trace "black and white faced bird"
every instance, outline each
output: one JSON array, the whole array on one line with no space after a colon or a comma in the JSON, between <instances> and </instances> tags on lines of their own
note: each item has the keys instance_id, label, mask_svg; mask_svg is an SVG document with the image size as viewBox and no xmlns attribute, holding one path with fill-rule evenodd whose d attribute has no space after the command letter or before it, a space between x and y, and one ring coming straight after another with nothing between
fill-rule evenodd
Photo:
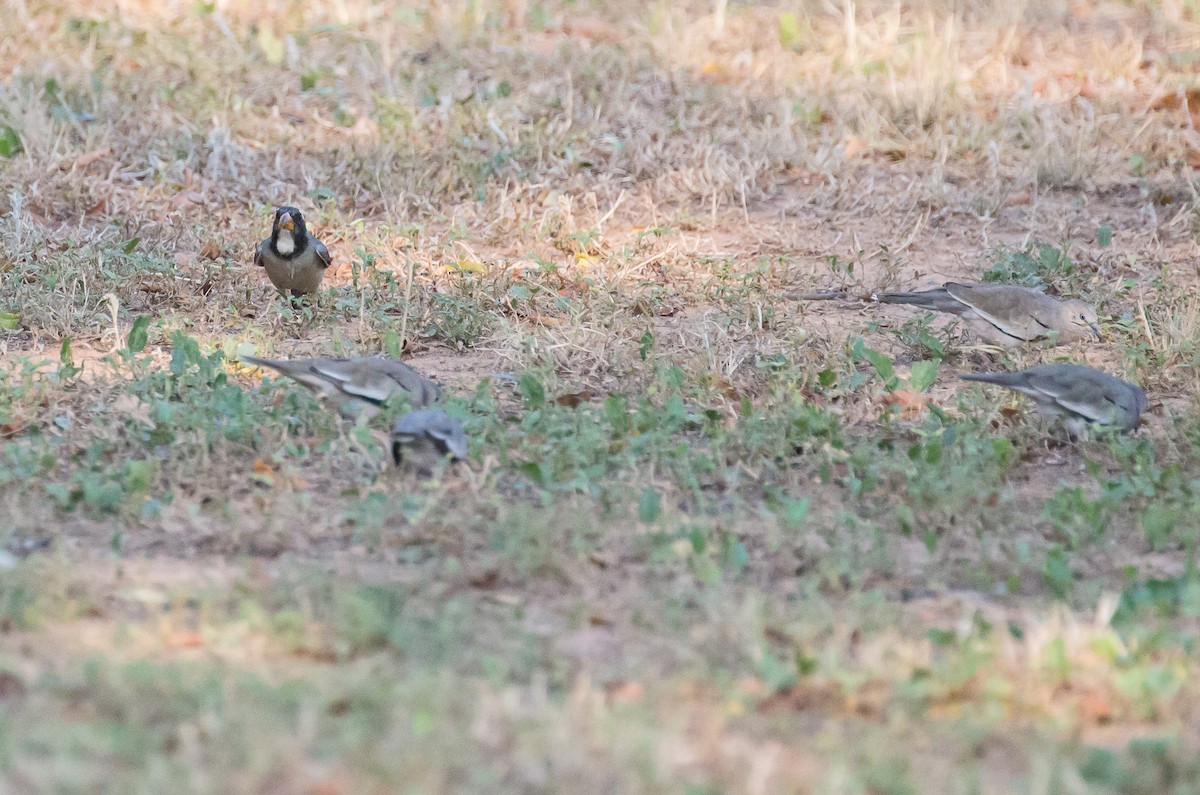
<instances>
[{"instance_id":1,"label":"black and white faced bird","mask_svg":"<svg viewBox=\"0 0 1200 795\"><path fill-rule=\"evenodd\" d=\"M435 403L441 396L441 387L406 364L380 356L364 356L349 358L320 358L289 360L272 360L240 355L240 362L272 369L296 381L322 396L333 401L342 415L352 419L360 417L368 419L376 414L385 401L394 396L406 395L413 407L422 407Z\"/></svg>"},{"instance_id":2,"label":"black and white faced bird","mask_svg":"<svg viewBox=\"0 0 1200 795\"><path fill-rule=\"evenodd\" d=\"M295 296L311 294L318 290L325 272L331 263L331 257L326 247L319 240L309 235L302 214L294 207L285 206L276 209L270 237L259 244L254 255L254 264L265 268L272 284L280 291Z\"/></svg>"},{"instance_id":3,"label":"black and white faced bird","mask_svg":"<svg viewBox=\"0 0 1200 795\"><path fill-rule=\"evenodd\" d=\"M391 439L392 456L396 466L414 471L418 474L427 477L449 462L466 459L468 452L468 443L462 427L458 421L439 409L420 409L406 414L398 418L392 430Z\"/></svg>"}]
</instances>

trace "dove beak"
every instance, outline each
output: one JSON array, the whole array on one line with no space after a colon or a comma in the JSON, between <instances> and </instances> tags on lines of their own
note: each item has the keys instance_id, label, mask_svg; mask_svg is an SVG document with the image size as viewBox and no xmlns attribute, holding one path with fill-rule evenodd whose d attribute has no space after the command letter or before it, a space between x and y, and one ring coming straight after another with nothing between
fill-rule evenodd
<instances>
[{"instance_id":1,"label":"dove beak","mask_svg":"<svg viewBox=\"0 0 1200 795\"><path fill-rule=\"evenodd\" d=\"M1093 323L1089 323L1089 327L1099 341L1103 339L1101 331L1097 325Z\"/></svg>"},{"instance_id":2,"label":"dove beak","mask_svg":"<svg viewBox=\"0 0 1200 795\"><path fill-rule=\"evenodd\" d=\"M279 228L283 230L294 231L295 225L290 213L284 213L279 220Z\"/></svg>"}]
</instances>

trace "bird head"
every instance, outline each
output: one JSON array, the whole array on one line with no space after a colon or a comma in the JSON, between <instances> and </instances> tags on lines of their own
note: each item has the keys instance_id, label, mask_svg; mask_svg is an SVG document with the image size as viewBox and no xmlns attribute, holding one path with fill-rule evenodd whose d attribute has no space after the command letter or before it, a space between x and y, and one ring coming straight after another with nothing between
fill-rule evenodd
<instances>
[{"instance_id":1,"label":"bird head","mask_svg":"<svg viewBox=\"0 0 1200 795\"><path fill-rule=\"evenodd\" d=\"M1072 325L1079 328L1081 332L1085 329L1095 335L1096 339L1103 339L1098 323L1098 316L1095 307L1074 298L1063 302L1063 307Z\"/></svg>"},{"instance_id":2,"label":"bird head","mask_svg":"<svg viewBox=\"0 0 1200 795\"><path fill-rule=\"evenodd\" d=\"M298 231L302 234L306 232L303 217L299 210L293 207L287 206L283 206L276 209L273 230L276 234L280 231L288 231L294 234Z\"/></svg>"}]
</instances>

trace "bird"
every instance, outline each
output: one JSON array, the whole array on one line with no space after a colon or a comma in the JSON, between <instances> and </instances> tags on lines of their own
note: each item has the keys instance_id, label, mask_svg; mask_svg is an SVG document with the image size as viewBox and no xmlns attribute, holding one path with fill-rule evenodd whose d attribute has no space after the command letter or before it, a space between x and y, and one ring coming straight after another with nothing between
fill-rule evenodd
<instances>
[{"instance_id":1,"label":"bird","mask_svg":"<svg viewBox=\"0 0 1200 795\"><path fill-rule=\"evenodd\" d=\"M1044 417L1062 419L1071 438L1085 438L1088 424L1117 428L1128 433L1135 429L1147 407L1146 392L1140 387L1088 366L1074 363L1054 363L1036 366L1023 371L969 374L961 374L960 379L991 384L1019 392L1033 399Z\"/></svg>"},{"instance_id":2,"label":"bird","mask_svg":"<svg viewBox=\"0 0 1200 795\"><path fill-rule=\"evenodd\" d=\"M256 249L253 260L255 265L264 267L271 282L279 291L296 297L313 293L318 290L326 270L331 265L331 257L325 245L309 234L302 213L294 207L283 206L276 209L270 237L262 241Z\"/></svg>"},{"instance_id":3,"label":"bird","mask_svg":"<svg viewBox=\"0 0 1200 795\"><path fill-rule=\"evenodd\" d=\"M1059 343L1074 341L1086 337L1089 332L1102 339L1095 307L1077 299L1060 300L1028 288L1014 285L988 284L967 284L948 282L941 287L921 292L896 292L876 294L873 298L882 303L903 304L958 315L973 332L987 343L1007 348L1046 339Z\"/></svg>"},{"instance_id":4,"label":"bird","mask_svg":"<svg viewBox=\"0 0 1200 795\"><path fill-rule=\"evenodd\" d=\"M412 406L419 407L428 406L441 398L441 387L406 364L379 355L345 358L318 358L287 360L264 359L251 356L239 356L239 361L255 366L272 369L298 382L324 397L335 401L341 415L352 419L360 417L368 419L376 414L385 401L394 396L407 395Z\"/></svg>"},{"instance_id":5,"label":"bird","mask_svg":"<svg viewBox=\"0 0 1200 795\"><path fill-rule=\"evenodd\" d=\"M393 461L397 467L411 468L421 475L428 476L447 461L465 460L468 452L467 440L460 422L441 410L425 408L413 411L399 417L394 424L391 435L391 446Z\"/></svg>"}]
</instances>

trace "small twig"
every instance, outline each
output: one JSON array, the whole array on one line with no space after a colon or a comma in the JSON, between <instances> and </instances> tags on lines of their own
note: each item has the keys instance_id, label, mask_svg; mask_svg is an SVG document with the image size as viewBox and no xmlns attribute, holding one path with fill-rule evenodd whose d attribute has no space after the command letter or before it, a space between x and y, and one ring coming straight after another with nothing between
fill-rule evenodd
<instances>
[{"instance_id":1,"label":"small twig","mask_svg":"<svg viewBox=\"0 0 1200 795\"><path fill-rule=\"evenodd\" d=\"M853 300L848 292L843 290L827 290L811 293L800 293L788 292L783 295L790 300L814 301L827 300Z\"/></svg>"},{"instance_id":2,"label":"small twig","mask_svg":"<svg viewBox=\"0 0 1200 795\"><path fill-rule=\"evenodd\" d=\"M119 299L115 294L110 292L105 294L104 299L108 302L110 309L114 336L113 351L114 353L121 348L121 337L119 323Z\"/></svg>"},{"instance_id":3,"label":"small twig","mask_svg":"<svg viewBox=\"0 0 1200 795\"><path fill-rule=\"evenodd\" d=\"M1145 310L1144 299L1139 290L1138 304L1139 316L1147 339L1150 345L1152 350L1157 351L1157 347Z\"/></svg>"},{"instance_id":4,"label":"small twig","mask_svg":"<svg viewBox=\"0 0 1200 795\"><path fill-rule=\"evenodd\" d=\"M608 210L597 222L596 227L597 231L602 231L603 225L610 219L626 197L626 193L623 188L614 202Z\"/></svg>"},{"instance_id":5,"label":"small twig","mask_svg":"<svg viewBox=\"0 0 1200 795\"><path fill-rule=\"evenodd\" d=\"M404 307L400 329L400 352L402 353L405 346L406 338L406 332L409 314L411 294L414 280L415 268L415 263L411 256L407 257L408 265L408 271L404 299Z\"/></svg>"}]
</instances>

